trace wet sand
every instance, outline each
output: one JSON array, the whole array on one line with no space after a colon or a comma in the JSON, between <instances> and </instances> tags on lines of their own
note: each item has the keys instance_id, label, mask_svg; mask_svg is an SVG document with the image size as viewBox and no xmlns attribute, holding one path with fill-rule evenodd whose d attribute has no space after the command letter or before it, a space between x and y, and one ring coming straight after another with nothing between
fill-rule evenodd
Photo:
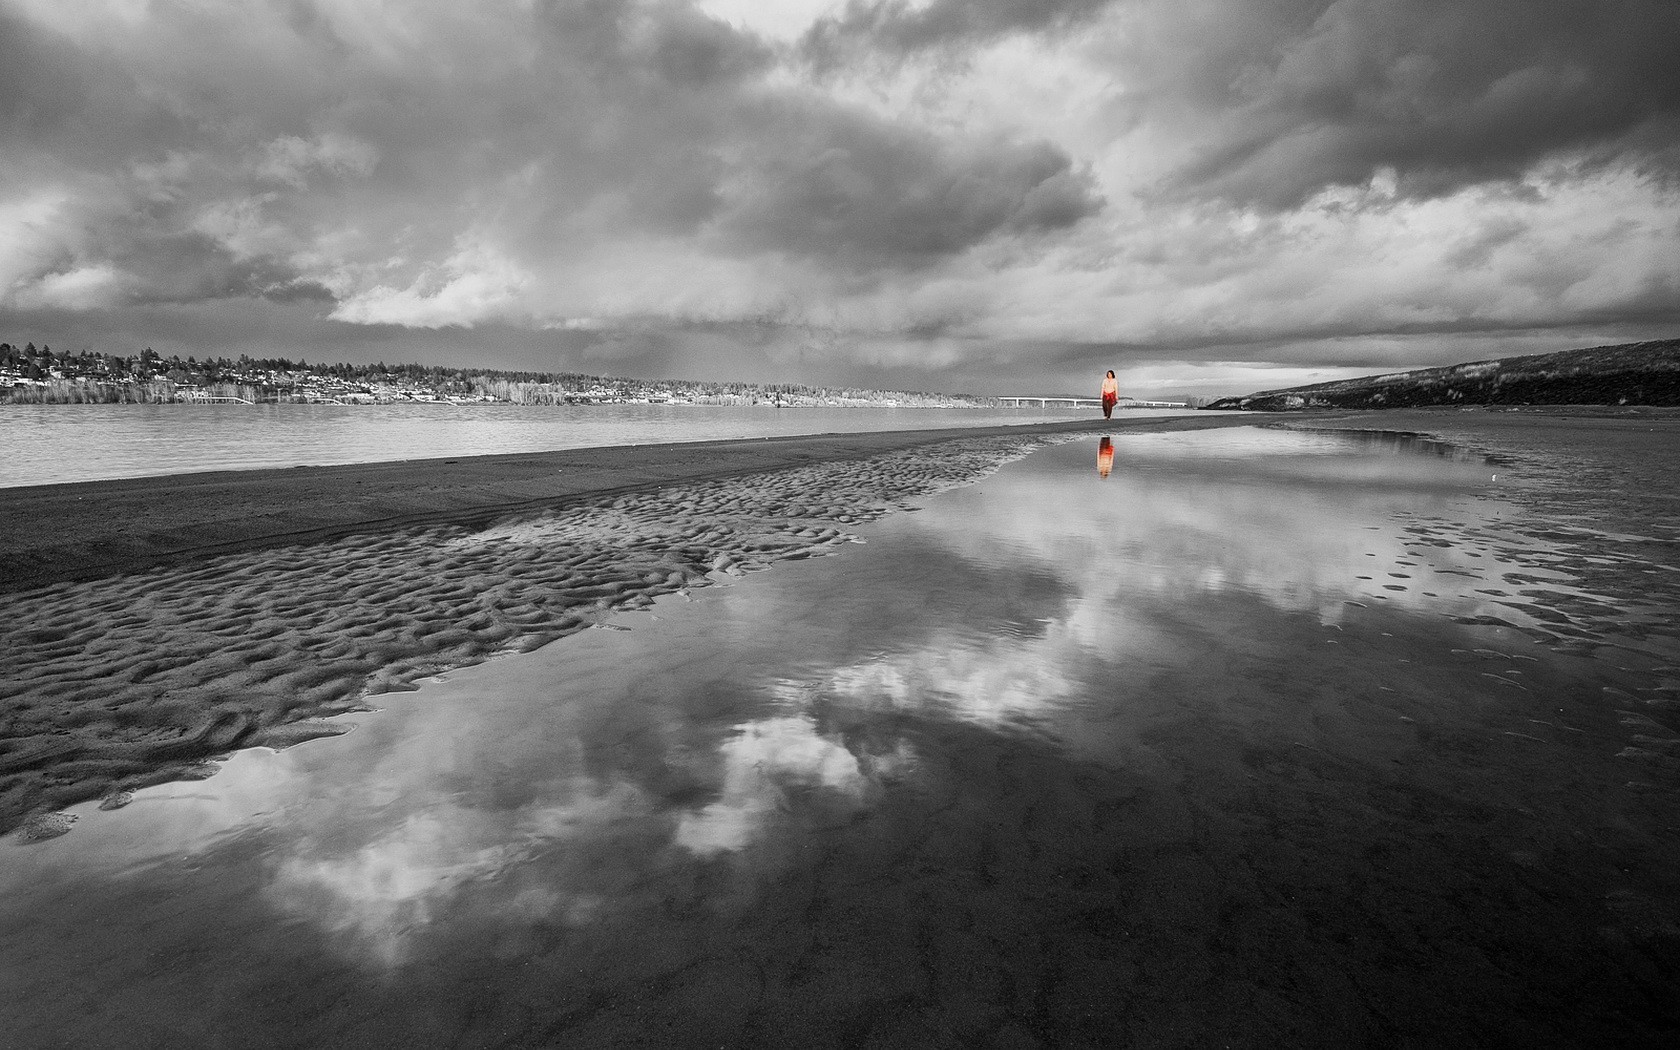
<instances>
[{"instance_id":1,"label":"wet sand","mask_svg":"<svg viewBox=\"0 0 1680 1050\"><path fill-rule=\"evenodd\" d=\"M1670 1046L1680 1028L1680 625L1671 519L1647 514L1646 491L1673 492L1672 434L1538 421L1496 430L1455 420L1462 440L1493 442L1497 463L1426 439L1255 431L1116 437L1107 478L1095 433L1051 444L1020 435L670 490L672 500L521 517L480 529L436 525L417 546L369 536L399 575L430 552L517 577L609 541L642 565L683 549L682 528L704 526L694 546L744 551L706 591L668 593L564 641L384 697L352 734L279 751L243 749L208 782L150 788L115 813L80 805L71 835L7 848L0 874L0 1028L22 1045L332 1045ZM819 489L851 503L850 522L810 501ZM296 625L281 638L306 661L318 660ZM372 570L345 560L346 594ZM1347 430L1360 420L1289 420Z\"/></svg>"},{"instance_id":2,"label":"wet sand","mask_svg":"<svg viewBox=\"0 0 1680 1050\"><path fill-rule=\"evenodd\" d=\"M505 651L527 650L583 629L603 616L703 582L712 571L744 571L844 542L847 525L874 519L905 500L971 479L1039 443L1089 433L1160 433L1251 424L1416 431L1531 458L1585 482L1567 490L1586 502L1617 478L1582 477L1582 472L1656 469L1674 461L1680 436L1676 413L1425 411L1264 416L1228 415L720 442L168 477L0 490L0 649L11 655L0 682L0 834L32 819L27 834L49 836L69 826L53 810L91 796L117 805L138 786L209 772L203 763L240 746L280 746L332 731L317 719L361 707L367 698ZM1645 538L1673 543L1679 496L1660 478L1631 477L1647 491ZM1591 449L1613 468L1551 460L1564 448ZM1587 560L1588 571L1613 574L1616 564Z\"/></svg>"},{"instance_id":3,"label":"wet sand","mask_svg":"<svg viewBox=\"0 0 1680 1050\"><path fill-rule=\"evenodd\" d=\"M0 593L193 561L210 555L308 543L445 522L467 524L584 499L651 489L661 485L727 478L803 465L854 461L889 452L1002 436L1073 434L1106 424L1115 431L1191 429L1235 425L1240 417L1208 415L980 428L887 432L577 449L552 452L249 471L215 472L71 484L0 488Z\"/></svg>"},{"instance_id":4,"label":"wet sand","mask_svg":"<svg viewBox=\"0 0 1680 1050\"><path fill-rule=\"evenodd\" d=\"M1654 408L1578 407L1489 410L1427 409L1279 418L1281 427L1421 434L1492 458L1491 472L1509 468L1534 480L1505 493L1517 513L1493 540L1518 543L1531 551L1542 577L1561 572L1571 581L1571 599L1550 588L1525 589L1520 578L1496 599L1525 614L1539 601L1554 604L1546 614L1560 633L1589 648L1606 634L1636 639L1655 633L1672 637L1680 606L1680 409Z\"/></svg>"},{"instance_id":5,"label":"wet sand","mask_svg":"<svg viewBox=\"0 0 1680 1050\"><path fill-rule=\"evenodd\" d=\"M334 731L318 718L360 708L368 696L410 687L416 679L508 651L528 650L587 627L611 611L644 606L656 596L703 584L710 573L746 571L845 541L848 525L874 519L905 500L972 479L1042 442L1087 432L1171 431L1236 425L1238 416L1194 417L587 449L538 454L195 475L0 490L0 650L9 654L0 689L0 834L29 820L25 835L47 838L68 828L57 808L95 796L116 807L142 785L210 773L204 762L241 746L282 746Z\"/></svg>"}]
</instances>

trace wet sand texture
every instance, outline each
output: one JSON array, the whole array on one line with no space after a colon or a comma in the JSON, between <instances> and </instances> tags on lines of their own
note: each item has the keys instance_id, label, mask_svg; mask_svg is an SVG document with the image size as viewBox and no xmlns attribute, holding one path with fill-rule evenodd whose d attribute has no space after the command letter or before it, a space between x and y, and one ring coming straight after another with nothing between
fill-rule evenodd
<instances>
[{"instance_id":1,"label":"wet sand texture","mask_svg":"<svg viewBox=\"0 0 1680 1050\"><path fill-rule=\"evenodd\" d=\"M1676 607L1660 564L1630 556L1627 509L1571 487L1598 474L1541 472L1557 450L1512 454L1517 490L1488 484L1475 457L1410 473L1420 455L1288 460L1278 435L1242 435L1267 456L1148 459L1139 440L1117 442L1117 471L1099 483L1090 439L1040 451L991 480L874 524L868 546L786 566L639 617L391 699L350 738L277 755L246 751L209 784L148 792L119 814L87 813L68 840L11 849L3 866L10 1043L41 1046L205 1042L308 1046L1673 1046L1680 928L1672 757L1677 627L1623 634L1608 611L1642 601ZM1557 558L1603 561L1627 586L1585 593ZM1619 467L1570 441L1566 452L1592 471ZM1505 617L1523 632L1460 618L1478 610Z\"/></svg>"},{"instance_id":2,"label":"wet sand texture","mask_svg":"<svg viewBox=\"0 0 1680 1050\"><path fill-rule=\"evenodd\" d=\"M282 746L343 730L321 717L363 708L367 697L506 651L528 650L707 579L827 551L850 538L844 528L949 485L965 483L1047 439L1092 432L1101 422L952 432L847 435L197 476L0 491L0 593L0 717L0 833L28 822L25 835L48 838L69 828L52 810L91 797L116 807L138 786L213 772L204 762L241 746ZM1657 484L1645 520L1628 523L1629 535L1582 534L1579 546L1555 515L1543 534L1472 536L1469 541L1556 547L1555 567L1584 577L1578 607L1558 608L1569 593L1554 586L1489 595L1513 609L1510 623L1554 644L1592 646L1610 630L1636 636L1673 608L1672 579L1629 578L1602 543L1632 545L1633 563L1679 564L1676 495ZM1659 472L1680 433L1671 419L1652 421L1419 411L1292 417L1285 425L1397 428L1434 433L1471 446L1515 448L1556 472L1580 474L1585 465L1550 461L1548 427L1627 453L1596 459ZM1178 430L1255 424L1251 416L1202 416L1108 424L1114 430ZM1422 520L1411 527L1421 543L1460 542ZM1579 477L1574 513L1591 517L1592 478ZM1652 601L1604 604L1590 594L1647 594Z\"/></svg>"},{"instance_id":3,"label":"wet sand texture","mask_svg":"<svg viewBox=\"0 0 1680 1050\"><path fill-rule=\"evenodd\" d=\"M335 542L262 548L0 597L0 649L9 655L0 689L0 833L24 824L25 837L44 838L69 830L53 809L97 796L116 806L137 786L212 773L205 761L241 746L281 747L342 729L318 718L363 708L366 696L405 688L421 678L509 651L526 651L597 623L608 612L646 607L657 596L704 584L709 574L750 572L776 561L823 554L852 539L846 528L950 486L971 482L1057 434L971 436L864 458L584 499L555 510L510 516L486 527L440 524L348 536Z\"/></svg>"},{"instance_id":4,"label":"wet sand texture","mask_svg":"<svg viewBox=\"0 0 1680 1050\"><path fill-rule=\"evenodd\" d=\"M744 475L806 464L849 461L893 451L988 437L1080 433L1102 424L1115 430L1178 430L1242 425L1244 416L1214 415L950 430L906 431L566 450L557 452L216 473L0 489L0 593L202 559L208 555L283 545L321 542L340 537L436 523L480 524L511 513L544 509L571 500L674 483Z\"/></svg>"},{"instance_id":5,"label":"wet sand texture","mask_svg":"<svg viewBox=\"0 0 1680 1050\"><path fill-rule=\"evenodd\" d=\"M1527 566L1529 572L1487 582L1477 591L1512 613L1511 618L1486 617L1488 625L1514 626L1557 649L1589 649L1606 644L1624 646L1655 637L1671 644L1675 635L1674 610L1680 607L1680 494L1673 487L1674 464L1680 461L1680 411L1650 409L1624 413L1587 410L1514 412L1439 410L1414 410L1344 414L1284 422L1289 428L1372 429L1419 434L1491 457L1490 471L1498 472L1505 463L1547 483L1509 489L1504 496L1518 513L1493 526L1464 530L1444 528L1441 522L1416 519L1406 528L1422 545L1480 547Z\"/></svg>"}]
</instances>

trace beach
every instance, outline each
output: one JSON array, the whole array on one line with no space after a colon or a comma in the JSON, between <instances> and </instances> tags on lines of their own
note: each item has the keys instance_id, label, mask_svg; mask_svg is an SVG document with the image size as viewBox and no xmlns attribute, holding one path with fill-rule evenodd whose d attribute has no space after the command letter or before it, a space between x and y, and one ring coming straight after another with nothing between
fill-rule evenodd
<instances>
[{"instance_id":1,"label":"beach","mask_svg":"<svg viewBox=\"0 0 1680 1050\"><path fill-rule=\"evenodd\" d=\"M5 737L1 1019L22 1044L356 1045L377 1037L410 1045L1446 1045L1667 1043L1680 1027L1680 828L1680 541L1675 504L1680 418L1670 412L1403 412L1160 419L630 448L52 486L0 492Z\"/></svg>"},{"instance_id":2,"label":"beach","mask_svg":"<svg viewBox=\"0 0 1680 1050\"><path fill-rule=\"evenodd\" d=\"M122 792L183 773L233 747L294 741L327 731L312 719L354 708L368 695L406 687L417 678L505 651L531 649L587 626L598 617L701 582L709 572L740 571L837 543L846 525L880 516L901 500L970 478L1036 442L1090 430L1086 423L567 450L550 453L201 474L0 490L0 644L12 655L4 697L9 725L0 767L0 833L47 806ZM1231 416L1131 423L1150 430L1230 425ZM521 535L566 547L558 559Z\"/></svg>"},{"instance_id":3,"label":"beach","mask_svg":"<svg viewBox=\"0 0 1680 1050\"><path fill-rule=\"evenodd\" d=\"M1044 435L1080 432L1089 424L1073 422L1016 426L912 430L571 449L561 451L201 473L0 489L0 593L260 547L323 541L341 536L431 523L480 521L573 499L654 487L662 484L742 475L800 465L856 460L880 453L968 439L1030 433ZM1137 427L1228 426L1232 417L1135 418L1115 425Z\"/></svg>"}]
</instances>

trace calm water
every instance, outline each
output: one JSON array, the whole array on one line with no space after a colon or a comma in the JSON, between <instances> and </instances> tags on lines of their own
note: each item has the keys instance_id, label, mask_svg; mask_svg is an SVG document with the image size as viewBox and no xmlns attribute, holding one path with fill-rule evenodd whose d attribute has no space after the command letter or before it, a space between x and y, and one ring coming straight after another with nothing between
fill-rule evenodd
<instances>
[{"instance_id":1,"label":"calm water","mask_svg":"<svg viewBox=\"0 0 1680 1050\"><path fill-rule=\"evenodd\" d=\"M868 544L661 601L649 612L389 697L347 737L237 754L211 780L146 789L123 811L82 807L72 834L30 846L0 841L0 1024L18 1046L1081 1045L1660 1044L1678 1019L1674 733L1660 728L1679 650L1672 635L1573 611L1626 598L1575 589L1554 528L1521 508L1544 479L1419 442L1235 430L1068 442L861 530Z\"/></svg>"},{"instance_id":2,"label":"calm water","mask_svg":"<svg viewBox=\"0 0 1680 1050\"><path fill-rule=\"evenodd\" d=\"M554 450L558 449L824 433L943 428L1043 422L1092 417L1096 410L797 408L629 405L564 406L448 405L334 406L315 405L74 405L66 406L0 406L0 487L220 470L318 465ZM1127 418L1177 414L1167 410L1129 410Z\"/></svg>"}]
</instances>

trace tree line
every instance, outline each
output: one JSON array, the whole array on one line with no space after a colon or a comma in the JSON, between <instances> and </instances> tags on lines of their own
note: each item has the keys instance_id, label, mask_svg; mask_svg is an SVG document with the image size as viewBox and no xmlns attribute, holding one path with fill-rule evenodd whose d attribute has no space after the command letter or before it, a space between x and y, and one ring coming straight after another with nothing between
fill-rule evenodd
<instances>
[{"instance_id":1,"label":"tree line","mask_svg":"<svg viewBox=\"0 0 1680 1050\"><path fill-rule=\"evenodd\" d=\"M702 381L677 379L645 380L570 372L474 369L414 363L316 364L283 358L164 356L150 348L128 356L91 351L54 351L47 345L0 343L0 402L107 403L183 400L182 391L249 400L296 399L305 384L323 384L365 389L383 385L449 396L487 396L514 403L547 404L586 394L622 397L677 397L725 402L824 399L926 405L972 405L992 403L988 398L920 392L893 392L850 387L830 388L805 384Z\"/></svg>"}]
</instances>

